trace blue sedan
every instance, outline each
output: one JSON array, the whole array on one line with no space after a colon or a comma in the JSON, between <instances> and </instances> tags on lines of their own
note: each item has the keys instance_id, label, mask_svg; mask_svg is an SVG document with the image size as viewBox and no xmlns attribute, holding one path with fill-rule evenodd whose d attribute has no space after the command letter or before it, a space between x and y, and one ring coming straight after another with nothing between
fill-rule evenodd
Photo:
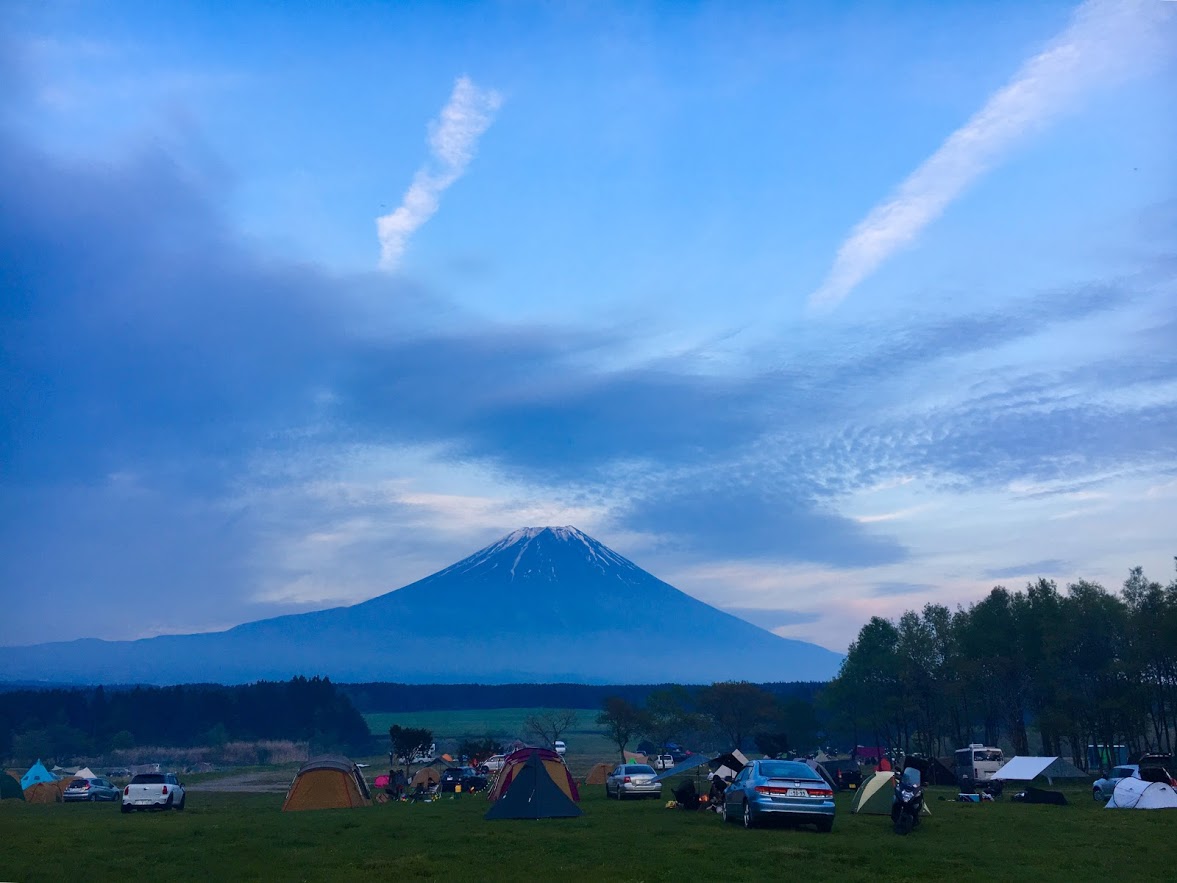
<instances>
[{"instance_id":1,"label":"blue sedan","mask_svg":"<svg viewBox=\"0 0 1177 883\"><path fill-rule=\"evenodd\" d=\"M725 792L722 810L724 821L741 820L746 828L755 827L760 821L771 818L798 823L815 824L820 832L827 833L832 830L835 810L833 789L812 768L801 762L773 760L756 760L745 766Z\"/></svg>"}]
</instances>

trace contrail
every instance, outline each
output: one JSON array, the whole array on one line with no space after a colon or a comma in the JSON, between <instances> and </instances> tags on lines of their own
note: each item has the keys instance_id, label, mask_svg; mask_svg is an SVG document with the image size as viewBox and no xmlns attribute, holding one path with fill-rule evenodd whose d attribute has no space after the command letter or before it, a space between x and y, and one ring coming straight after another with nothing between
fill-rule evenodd
<instances>
[{"instance_id":1,"label":"contrail","mask_svg":"<svg viewBox=\"0 0 1177 883\"><path fill-rule=\"evenodd\" d=\"M1025 62L1012 79L901 184L888 200L876 206L853 230L841 247L823 284L809 299L809 308L834 307L895 252L908 245L972 183L1018 145L1076 105L1085 92L1139 75L1176 48L1174 5L1153 0L1089 0L1076 9L1067 28L1039 53Z\"/></svg>"},{"instance_id":2,"label":"contrail","mask_svg":"<svg viewBox=\"0 0 1177 883\"><path fill-rule=\"evenodd\" d=\"M430 128L430 160L418 170L399 207L392 212L376 219L378 236L381 247L380 266L387 270L394 269L406 247L408 238L437 211L441 193L461 177L474 155L478 139L491 124L502 100L497 92L477 88L467 76L456 80L450 99Z\"/></svg>"}]
</instances>

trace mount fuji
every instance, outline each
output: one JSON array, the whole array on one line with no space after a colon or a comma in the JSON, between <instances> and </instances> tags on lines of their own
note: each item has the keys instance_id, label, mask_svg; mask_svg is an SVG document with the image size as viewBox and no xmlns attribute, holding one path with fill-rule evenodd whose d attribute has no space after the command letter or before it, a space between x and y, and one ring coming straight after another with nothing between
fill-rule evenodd
<instances>
[{"instance_id":1,"label":"mount fuji","mask_svg":"<svg viewBox=\"0 0 1177 883\"><path fill-rule=\"evenodd\" d=\"M842 656L811 643L783 638L708 605L670 586L574 527L545 527L520 529L451 566L407 586L355 605L255 621L216 633L165 636L117 642L89 639L0 649L0 679L87 683L236 683L317 674L349 682L462 683L568 682L573 683L709 683L722 680L814 681L835 676Z\"/></svg>"}]
</instances>

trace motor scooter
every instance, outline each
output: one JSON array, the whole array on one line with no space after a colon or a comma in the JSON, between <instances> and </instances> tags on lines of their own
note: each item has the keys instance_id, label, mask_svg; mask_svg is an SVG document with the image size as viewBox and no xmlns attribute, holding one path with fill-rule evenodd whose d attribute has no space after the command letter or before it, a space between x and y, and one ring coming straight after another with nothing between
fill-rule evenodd
<instances>
[{"instance_id":1,"label":"motor scooter","mask_svg":"<svg viewBox=\"0 0 1177 883\"><path fill-rule=\"evenodd\" d=\"M896 781L891 812L891 817L895 833L902 835L906 835L919 825L923 804L923 790L920 771L912 767L907 767Z\"/></svg>"}]
</instances>

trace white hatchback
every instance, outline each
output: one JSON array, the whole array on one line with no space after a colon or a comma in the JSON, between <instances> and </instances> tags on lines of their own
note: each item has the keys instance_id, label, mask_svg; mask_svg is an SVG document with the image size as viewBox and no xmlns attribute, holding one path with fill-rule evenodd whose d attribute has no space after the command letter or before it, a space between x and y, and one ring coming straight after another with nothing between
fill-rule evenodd
<instances>
[{"instance_id":1,"label":"white hatchback","mask_svg":"<svg viewBox=\"0 0 1177 883\"><path fill-rule=\"evenodd\" d=\"M674 767L675 763L672 755L666 754L655 756L652 762L654 769L662 771L670 769Z\"/></svg>"}]
</instances>

